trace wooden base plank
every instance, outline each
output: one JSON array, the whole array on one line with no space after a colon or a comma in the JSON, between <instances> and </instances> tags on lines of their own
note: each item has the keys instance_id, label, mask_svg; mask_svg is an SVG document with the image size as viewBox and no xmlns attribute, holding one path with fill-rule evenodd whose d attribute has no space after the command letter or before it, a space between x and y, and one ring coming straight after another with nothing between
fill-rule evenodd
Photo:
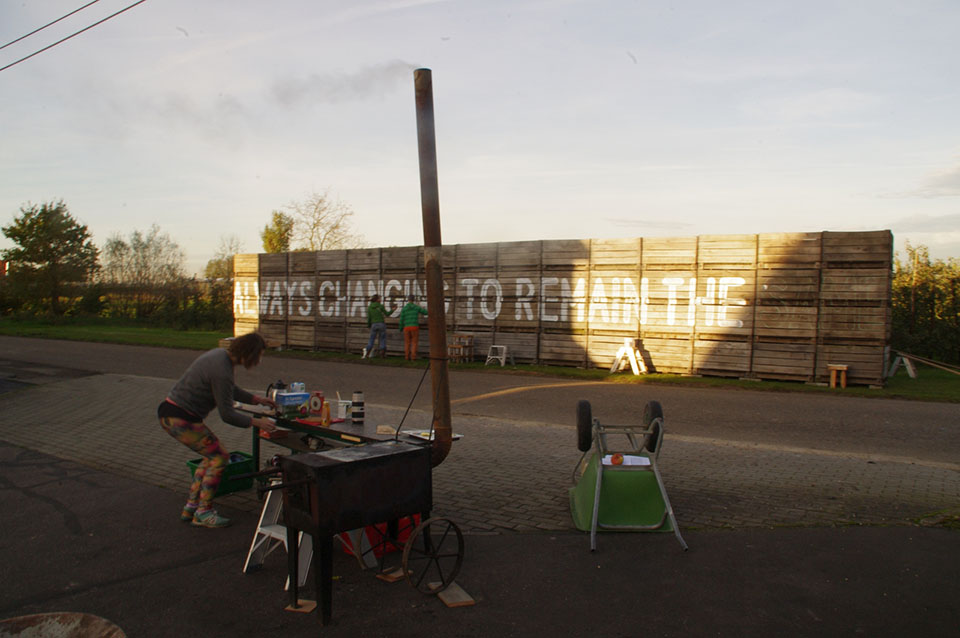
<instances>
[{"instance_id":1,"label":"wooden base plank","mask_svg":"<svg viewBox=\"0 0 960 638\"><path fill-rule=\"evenodd\" d=\"M283 610L299 613L310 613L316 609L316 602L314 601L302 599L298 599L297 606L287 605Z\"/></svg>"},{"instance_id":2,"label":"wooden base plank","mask_svg":"<svg viewBox=\"0 0 960 638\"><path fill-rule=\"evenodd\" d=\"M438 598L449 608L469 606L475 605L475 600L454 581L444 590L437 594ZM439 587L441 583L430 583L431 588Z\"/></svg>"},{"instance_id":3,"label":"wooden base plank","mask_svg":"<svg viewBox=\"0 0 960 638\"><path fill-rule=\"evenodd\" d=\"M390 583L396 582L404 579L409 572L405 573L402 566L397 566L377 574L376 577L381 580Z\"/></svg>"}]
</instances>

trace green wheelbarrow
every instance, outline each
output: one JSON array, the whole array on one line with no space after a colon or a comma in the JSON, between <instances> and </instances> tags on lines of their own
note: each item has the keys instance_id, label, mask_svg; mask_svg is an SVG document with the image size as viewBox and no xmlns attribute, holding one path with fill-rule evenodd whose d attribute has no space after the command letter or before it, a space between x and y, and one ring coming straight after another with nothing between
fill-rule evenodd
<instances>
[{"instance_id":1,"label":"green wheelbarrow","mask_svg":"<svg viewBox=\"0 0 960 638\"><path fill-rule=\"evenodd\" d=\"M596 534L598 530L625 531L672 531L685 551L688 547L681 534L657 465L664 429L662 406L657 401L649 401L645 407L641 426L605 425L593 418L589 401L582 400L577 403L577 444L583 454L574 471L573 484L569 491L571 513L577 530L590 531L590 550L596 551Z\"/></svg>"}]
</instances>

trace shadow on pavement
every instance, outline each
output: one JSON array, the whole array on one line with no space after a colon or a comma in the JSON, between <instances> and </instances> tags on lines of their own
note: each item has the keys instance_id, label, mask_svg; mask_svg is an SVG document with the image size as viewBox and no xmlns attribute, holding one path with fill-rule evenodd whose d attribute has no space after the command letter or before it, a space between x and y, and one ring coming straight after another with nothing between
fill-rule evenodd
<instances>
[{"instance_id":1,"label":"shadow on pavement","mask_svg":"<svg viewBox=\"0 0 960 638\"><path fill-rule=\"evenodd\" d=\"M240 571L257 523L256 513L224 510L235 525L221 530L198 529L178 522L183 495L0 442L0 504L3 514L2 552L4 577L0 583L0 618L52 611L74 611L98 615L119 625L130 637L203 635L236 638L260 636L528 636L541 635L668 636L953 635L960 623L960 545L956 531L909 526L683 531L692 549L683 553L672 534L602 534L595 554L589 551L587 534L555 533L476 535L466 537L466 558L458 582L476 601L476 606L450 609L403 582L388 584L359 569L355 560L339 552L334 561L333 625L320 629L315 616L285 612L285 557L275 552L258 572L245 575ZM304 597L313 597L309 582Z\"/></svg>"}]
</instances>

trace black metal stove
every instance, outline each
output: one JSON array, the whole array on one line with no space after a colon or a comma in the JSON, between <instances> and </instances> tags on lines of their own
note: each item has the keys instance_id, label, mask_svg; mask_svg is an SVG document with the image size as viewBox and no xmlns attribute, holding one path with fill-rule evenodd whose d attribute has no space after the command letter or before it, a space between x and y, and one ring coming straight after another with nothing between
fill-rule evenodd
<instances>
[{"instance_id":1,"label":"black metal stove","mask_svg":"<svg viewBox=\"0 0 960 638\"><path fill-rule=\"evenodd\" d=\"M321 452L279 457L283 481L277 488L283 489L283 510L288 540L297 538L295 530L311 534L314 539L314 574L322 624L328 624L331 615L332 541L334 534L419 513L423 521L428 519L432 501L431 446L398 441L387 441ZM291 541L288 545L288 563L291 605L298 605L298 543Z\"/></svg>"}]
</instances>

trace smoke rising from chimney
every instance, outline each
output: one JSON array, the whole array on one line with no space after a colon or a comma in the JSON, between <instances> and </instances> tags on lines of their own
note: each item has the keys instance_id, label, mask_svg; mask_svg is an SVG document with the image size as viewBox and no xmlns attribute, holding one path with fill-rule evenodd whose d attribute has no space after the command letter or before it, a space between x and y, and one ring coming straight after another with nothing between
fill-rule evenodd
<instances>
[{"instance_id":1,"label":"smoke rising from chimney","mask_svg":"<svg viewBox=\"0 0 960 638\"><path fill-rule=\"evenodd\" d=\"M276 82L272 88L273 95L280 104L289 107L294 107L305 102L318 102L332 104L354 101L359 101L383 96L402 86L409 84L412 71L419 67L406 62L397 60L364 68L352 73L324 74L312 74L304 78L287 78Z\"/></svg>"}]
</instances>

